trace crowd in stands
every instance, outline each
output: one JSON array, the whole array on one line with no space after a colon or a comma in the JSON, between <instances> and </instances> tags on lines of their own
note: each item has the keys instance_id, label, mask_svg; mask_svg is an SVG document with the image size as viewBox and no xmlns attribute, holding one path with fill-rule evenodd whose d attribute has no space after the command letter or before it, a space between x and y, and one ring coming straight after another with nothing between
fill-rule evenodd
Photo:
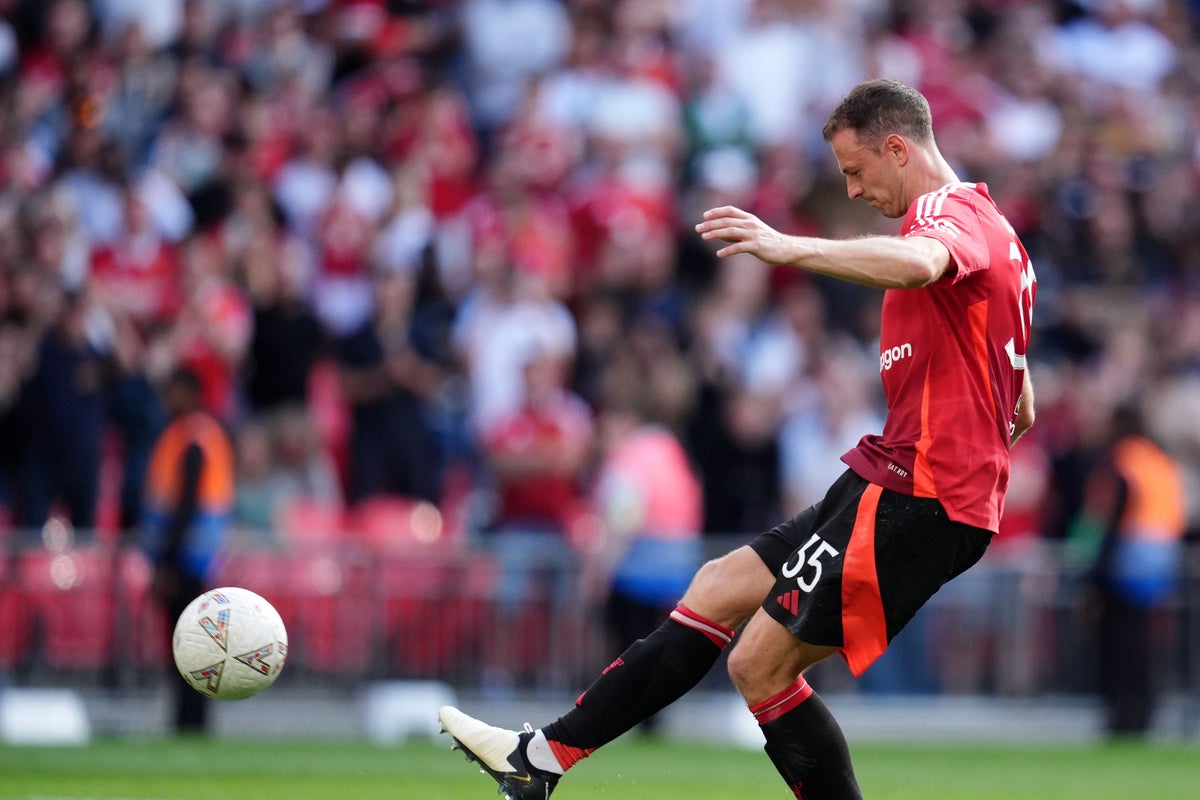
<instances>
[{"instance_id":1,"label":"crowd in stands","mask_svg":"<svg viewBox=\"0 0 1200 800\"><path fill-rule=\"evenodd\" d=\"M164 421L159 384L181 364L201 375L205 405L232 432L238 452L238 527L254 536L279 537L284 508L298 499L340 515L382 495L453 506L473 533L511 527L565 530L582 542L626 511L624 496L593 492L618 414L671 433L681 444L703 487L700 514L678 510L707 532L756 532L814 501L840 470L839 455L883 421L876 360L879 295L738 256L719 262L691 230L702 209L738 204L787 232L842 236L896 229L849 199L820 132L826 111L859 79L892 75L929 96L941 147L964 179L985 182L1030 251L1040 283L1031 358L1039 423L1016 451L1005 538L1062 536L1113 407L1140 401L1153 430L1200 486L1200 3L1171 0L202 0L0 0L0 496L7 530L38 529L55 513L82 529L117 532L136 527L146 458Z\"/></svg>"}]
</instances>

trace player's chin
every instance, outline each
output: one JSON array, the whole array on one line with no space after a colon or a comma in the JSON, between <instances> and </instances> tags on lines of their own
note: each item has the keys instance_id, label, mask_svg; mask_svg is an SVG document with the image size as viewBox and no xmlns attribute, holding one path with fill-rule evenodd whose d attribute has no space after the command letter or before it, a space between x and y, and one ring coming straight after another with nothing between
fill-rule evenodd
<instances>
[{"instance_id":1,"label":"player's chin","mask_svg":"<svg viewBox=\"0 0 1200 800\"><path fill-rule=\"evenodd\" d=\"M863 199L870 207L878 212L886 218L895 218L903 216L907 209L901 210L898 214L892 206L887 205L885 201L881 201L875 198L868 198L864 196Z\"/></svg>"}]
</instances>

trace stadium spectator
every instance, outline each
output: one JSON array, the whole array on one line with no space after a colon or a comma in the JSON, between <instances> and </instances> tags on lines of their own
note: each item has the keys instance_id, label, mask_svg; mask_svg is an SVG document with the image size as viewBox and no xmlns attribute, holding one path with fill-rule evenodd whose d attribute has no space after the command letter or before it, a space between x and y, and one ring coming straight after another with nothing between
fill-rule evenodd
<instances>
[{"instance_id":1,"label":"stadium spectator","mask_svg":"<svg viewBox=\"0 0 1200 800\"><path fill-rule=\"evenodd\" d=\"M1163 645L1163 610L1178 589L1187 506L1179 469L1175 461L1147 436L1139 408L1124 404L1114 411L1109 425L1111 443L1089 477L1082 511L1072 527L1069 543L1075 555L1088 565L1089 587L1096 595L1100 690L1107 709L1106 729L1112 736L1141 736L1150 730L1160 697L1159 663Z\"/></svg>"},{"instance_id":2,"label":"stadium spectator","mask_svg":"<svg viewBox=\"0 0 1200 800\"><path fill-rule=\"evenodd\" d=\"M164 636L169 641L175 621L190 601L209 587L218 555L225 545L235 499L235 458L230 438L217 420L202 409L203 385L197 374L185 368L174 371L164 386L163 397L171 420L156 442L148 466L140 544L154 567L153 594L166 610ZM173 679L173 726L177 732L205 732L208 723L209 701L185 683Z\"/></svg>"},{"instance_id":3,"label":"stadium spectator","mask_svg":"<svg viewBox=\"0 0 1200 800\"><path fill-rule=\"evenodd\" d=\"M161 50L177 40L183 25L185 0L157 0L151 3L140 0L99 0L93 3L104 33L113 37L131 29L139 30L151 50Z\"/></svg>"},{"instance_id":4,"label":"stadium spectator","mask_svg":"<svg viewBox=\"0 0 1200 800\"><path fill-rule=\"evenodd\" d=\"M534 347L563 355L573 355L577 347L577 331L575 319L566 305L551 297L541 280L519 274L507 259L506 250L500 242L491 241L478 249L476 263L477 279L473 291L460 304L453 332L455 349L467 379L468 404L472 429L481 434L519 409L524 399L523 357Z\"/></svg>"},{"instance_id":5,"label":"stadium spectator","mask_svg":"<svg viewBox=\"0 0 1200 800\"><path fill-rule=\"evenodd\" d=\"M156 344L160 351L158 355L169 363L186 366L200 376L203 391L202 400L204 407L227 424L233 424L240 411L240 385L238 378L242 371L251 336L252 312L242 288L233 282L218 241L209 234L196 234L183 244L180 259L180 278L184 300L177 316L164 329Z\"/></svg>"},{"instance_id":6,"label":"stadium spectator","mask_svg":"<svg viewBox=\"0 0 1200 800\"><path fill-rule=\"evenodd\" d=\"M276 488L271 479L275 468L275 456L272 439L268 425L258 420L250 420L240 426L235 443L237 480L233 510L233 519L239 534L246 539L272 542L275 529L275 510L277 506Z\"/></svg>"},{"instance_id":7,"label":"stadium spectator","mask_svg":"<svg viewBox=\"0 0 1200 800\"><path fill-rule=\"evenodd\" d=\"M54 323L41 338L32 372L22 394L22 407L18 412L22 421L19 481L14 503L18 524L39 530L46 522L59 503L71 525L86 531L96 525L102 444L106 430L106 392L110 378L110 340L98 308L84 295L77 292L61 292L47 288L47 301L53 303Z\"/></svg>"},{"instance_id":8,"label":"stadium spectator","mask_svg":"<svg viewBox=\"0 0 1200 800\"><path fill-rule=\"evenodd\" d=\"M315 238L321 216L332 201L337 183L335 165L340 155L341 137L335 113L332 109L316 108L304 112L296 127L297 146L291 156L275 174L273 192L288 225L295 233L311 243Z\"/></svg>"},{"instance_id":9,"label":"stadium spectator","mask_svg":"<svg viewBox=\"0 0 1200 800\"><path fill-rule=\"evenodd\" d=\"M780 505L780 474L777 436L782 387L789 382L796 362L773 351L768 323L772 310L769 300L769 266L745 255L721 264L715 284L693 310L693 352L701 379L698 405L689 438L705 490L705 532L717 533L770 527L778 516Z\"/></svg>"},{"instance_id":10,"label":"stadium spectator","mask_svg":"<svg viewBox=\"0 0 1200 800\"><path fill-rule=\"evenodd\" d=\"M371 319L335 342L343 393L352 413L350 452L349 500L352 504L376 494L395 494L437 502L442 497L444 457L433 422L433 408L446 376L444 365L437 360L435 333L421 326L422 319L416 313L417 275L405 269L376 269L372 274L374 308Z\"/></svg>"},{"instance_id":11,"label":"stadium spectator","mask_svg":"<svg viewBox=\"0 0 1200 800\"><path fill-rule=\"evenodd\" d=\"M678 437L667 427L655 421L648 387L616 384L609 393L610 404L599 414L598 435L601 458L590 499L604 526L602 545L588 556L583 568L606 587L605 622L618 652L623 652L637 640L651 633L682 595L701 561L702 494L700 484ZM635 368L633 379L646 375L645 371ZM642 727L651 730L655 727L651 717Z\"/></svg>"},{"instance_id":12,"label":"stadium spectator","mask_svg":"<svg viewBox=\"0 0 1200 800\"><path fill-rule=\"evenodd\" d=\"M593 411L567 387L572 355L533 340L519 356L523 375L520 404L512 412L498 418L482 433L481 452L495 494L496 510L484 538L486 547L495 555L499 571L498 614L509 625L520 627L526 619L538 619L535 609L562 604L571 593L571 577L579 572L579 552L588 544L576 538L587 509L584 480L595 439ZM539 677L540 659L535 655L549 644L543 633L531 653L505 637L498 637L489 662L497 689Z\"/></svg>"},{"instance_id":13,"label":"stadium spectator","mask_svg":"<svg viewBox=\"0 0 1200 800\"><path fill-rule=\"evenodd\" d=\"M238 479L234 510L235 522L249 534L249 540L276 545L296 533L287 529L287 514L294 509L314 509L329 513L326 518L337 518L344 511L344 500L340 478L331 457L320 440L313 423L302 406L278 408L256 420L244 423L239 429L235 444L238 464ZM337 534L335 530L324 532L326 536Z\"/></svg>"},{"instance_id":14,"label":"stadium spectator","mask_svg":"<svg viewBox=\"0 0 1200 800\"><path fill-rule=\"evenodd\" d=\"M128 532L136 529L142 513L142 497L148 465L155 441L166 424L166 410L155 384L159 376L151 374L145 333L130 317L114 314L112 339L113 369L107 400L109 419L119 455L120 482L118 519L121 531Z\"/></svg>"},{"instance_id":15,"label":"stadium spectator","mask_svg":"<svg viewBox=\"0 0 1200 800\"><path fill-rule=\"evenodd\" d=\"M151 151L151 163L171 178L194 203L199 193L219 179L221 167L226 155L225 139L233 123L234 75L227 71L199 66L194 66L180 75L178 94L179 112L165 123L156 136Z\"/></svg>"},{"instance_id":16,"label":"stadium spectator","mask_svg":"<svg viewBox=\"0 0 1200 800\"><path fill-rule=\"evenodd\" d=\"M249 408L254 414L263 414L282 407L304 406L308 401L311 376L316 361L326 353L327 336L309 302L311 265L305 258L306 252L294 238L285 236L271 221L258 220L246 223L245 238L235 264L253 310L252 331L240 379ZM252 183L243 190L265 203L265 187ZM226 224L227 237L233 224Z\"/></svg>"},{"instance_id":17,"label":"stadium spectator","mask_svg":"<svg viewBox=\"0 0 1200 800\"><path fill-rule=\"evenodd\" d=\"M485 143L509 121L530 81L537 75L558 66L565 57L571 32L570 21L564 4L550 0L469 0L461 4L459 21L463 39L462 53L466 70L466 92L472 107L474 122Z\"/></svg>"},{"instance_id":18,"label":"stadium spectator","mask_svg":"<svg viewBox=\"0 0 1200 800\"><path fill-rule=\"evenodd\" d=\"M779 431L780 463L785 509L793 514L819 500L828 486L841 472L840 457L857 443L862 430L882 430L883 417L873 386L867 383L868 371L861 362L867 357L855 344L845 339L824 344L818 351L807 356L813 362L804 377L790 394Z\"/></svg>"},{"instance_id":19,"label":"stadium spectator","mask_svg":"<svg viewBox=\"0 0 1200 800\"><path fill-rule=\"evenodd\" d=\"M120 229L106 242L103 238L93 237L90 268L92 286L106 307L114 314L128 317L143 329L166 322L179 312L183 299L180 278L180 255L177 247L163 236L155 225L146 201L134 187L127 187L117 205L123 208ZM82 199L81 204L86 205L88 199Z\"/></svg>"},{"instance_id":20,"label":"stadium spectator","mask_svg":"<svg viewBox=\"0 0 1200 800\"><path fill-rule=\"evenodd\" d=\"M108 107L104 119L105 125L127 159L136 167L145 166L160 121L168 114L174 96L178 66L176 59L159 43L152 41L144 27L136 23L124 23L109 34L113 41L115 84L107 98Z\"/></svg>"}]
</instances>

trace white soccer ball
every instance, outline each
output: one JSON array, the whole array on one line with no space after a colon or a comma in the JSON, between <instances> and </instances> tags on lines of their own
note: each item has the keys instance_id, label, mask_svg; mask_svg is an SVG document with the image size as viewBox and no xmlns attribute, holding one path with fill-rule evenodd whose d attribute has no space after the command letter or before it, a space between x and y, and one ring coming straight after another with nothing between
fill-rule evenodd
<instances>
[{"instance_id":1,"label":"white soccer ball","mask_svg":"<svg viewBox=\"0 0 1200 800\"><path fill-rule=\"evenodd\" d=\"M287 633L281 617L270 603L255 593L241 587L224 587L205 592L190 603L180 616L174 629L172 648L175 664L185 681L203 695L220 700L238 700L257 694L274 682L283 668L287 654Z\"/></svg>"}]
</instances>

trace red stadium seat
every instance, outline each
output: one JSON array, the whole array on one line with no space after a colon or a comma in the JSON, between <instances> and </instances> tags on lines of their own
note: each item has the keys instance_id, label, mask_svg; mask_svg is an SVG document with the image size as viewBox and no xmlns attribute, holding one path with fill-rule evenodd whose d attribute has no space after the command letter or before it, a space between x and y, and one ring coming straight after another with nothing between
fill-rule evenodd
<instances>
[{"instance_id":1,"label":"red stadium seat","mask_svg":"<svg viewBox=\"0 0 1200 800\"><path fill-rule=\"evenodd\" d=\"M337 555L319 554L296 558L288 572L289 582L285 593L291 602L292 616L284 619L289 631L289 656L310 670L349 679L365 675L371 664L377 627L378 604L374 592L373 561L342 552Z\"/></svg>"},{"instance_id":2,"label":"red stadium seat","mask_svg":"<svg viewBox=\"0 0 1200 800\"><path fill-rule=\"evenodd\" d=\"M292 574L299 562L298 556L267 549L233 551L224 557L213 580L213 586L238 586L259 594L276 608L287 627L295 615L295 598L292 585Z\"/></svg>"},{"instance_id":3,"label":"red stadium seat","mask_svg":"<svg viewBox=\"0 0 1200 800\"><path fill-rule=\"evenodd\" d=\"M448 527L440 509L427 501L396 495L379 495L362 500L352 511L346 527L369 549L376 552L416 555L446 554L457 550L462 544L456 530Z\"/></svg>"},{"instance_id":4,"label":"red stadium seat","mask_svg":"<svg viewBox=\"0 0 1200 800\"><path fill-rule=\"evenodd\" d=\"M380 563L380 591L384 618L383 625L387 643L388 672L403 677L446 677L452 670L464 668L482 658L478 648L490 608L487 598L491 593L495 572L490 560L483 556L464 558L422 558L391 555Z\"/></svg>"},{"instance_id":5,"label":"red stadium seat","mask_svg":"<svg viewBox=\"0 0 1200 800\"><path fill-rule=\"evenodd\" d=\"M15 561L5 554L0 557L0 669L12 669L22 664L28 656L29 636L29 619L28 604L19 584Z\"/></svg>"},{"instance_id":6,"label":"red stadium seat","mask_svg":"<svg viewBox=\"0 0 1200 800\"><path fill-rule=\"evenodd\" d=\"M151 597L151 586L153 579L153 568L148 558L140 550L130 549L121 554L117 563L119 576L118 614L123 615L122 627L129 639L122 641L123 657L131 657L137 666L162 666L170 664L170 629L165 609Z\"/></svg>"},{"instance_id":7,"label":"red stadium seat","mask_svg":"<svg viewBox=\"0 0 1200 800\"><path fill-rule=\"evenodd\" d=\"M304 547L327 544L338 540L343 533L343 510L338 506L331 506L306 497L297 497L284 502L275 513L274 526L283 542L293 547Z\"/></svg>"},{"instance_id":8,"label":"red stadium seat","mask_svg":"<svg viewBox=\"0 0 1200 800\"><path fill-rule=\"evenodd\" d=\"M59 669L97 669L110 663L117 622L114 616L114 555L109 548L79 547L60 552L38 549L26 551L20 558L20 579L32 604L33 619L41 638L41 656L49 667Z\"/></svg>"}]
</instances>

